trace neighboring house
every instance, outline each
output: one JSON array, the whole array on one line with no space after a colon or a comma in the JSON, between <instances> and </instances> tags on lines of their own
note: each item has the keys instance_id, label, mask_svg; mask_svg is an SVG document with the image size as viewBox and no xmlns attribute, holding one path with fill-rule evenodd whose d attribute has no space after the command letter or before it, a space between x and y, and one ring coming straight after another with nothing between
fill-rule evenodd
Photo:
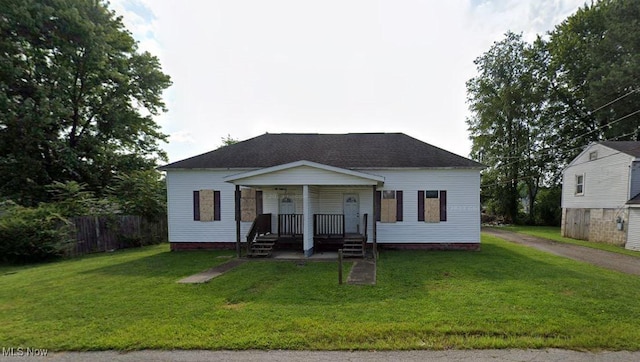
<instances>
[{"instance_id":1,"label":"neighboring house","mask_svg":"<svg viewBox=\"0 0 640 362\"><path fill-rule=\"evenodd\" d=\"M632 250L640 250L640 142L632 141L605 141L588 145L583 152L573 160L563 172L562 205L562 236L623 246Z\"/></svg>"},{"instance_id":2,"label":"neighboring house","mask_svg":"<svg viewBox=\"0 0 640 362\"><path fill-rule=\"evenodd\" d=\"M261 239L286 245L310 256L315 251L323 251L349 241L357 240L374 245L401 248L478 249L480 241L480 164L400 133L326 134L266 134L161 167L167 173L169 238L172 250L200 248L240 248L240 243L254 243L257 234L268 234Z\"/></svg>"}]
</instances>

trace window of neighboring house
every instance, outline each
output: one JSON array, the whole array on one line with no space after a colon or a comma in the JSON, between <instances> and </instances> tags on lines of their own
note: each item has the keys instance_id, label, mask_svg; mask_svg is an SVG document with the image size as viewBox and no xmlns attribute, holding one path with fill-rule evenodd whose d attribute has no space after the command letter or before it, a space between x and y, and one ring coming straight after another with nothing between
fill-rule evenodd
<instances>
[{"instance_id":1,"label":"window of neighboring house","mask_svg":"<svg viewBox=\"0 0 640 362\"><path fill-rule=\"evenodd\" d=\"M376 211L375 220L385 223L393 223L403 221L403 191L385 190L376 192Z\"/></svg>"},{"instance_id":2,"label":"window of neighboring house","mask_svg":"<svg viewBox=\"0 0 640 362\"><path fill-rule=\"evenodd\" d=\"M597 159L597 151L593 151L589 153L589 160L592 161Z\"/></svg>"},{"instance_id":3,"label":"window of neighboring house","mask_svg":"<svg viewBox=\"0 0 640 362\"><path fill-rule=\"evenodd\" d=\"M423 221L429 223L437 223L447 221L447 190L428 190L426 191L418 191L418 221Z\"/></svg>"},{"instance_id":4,"label":"window of neighboring house","mask_svg":"<svg viewBox=\"0 0 640 362\"><path fill-rule=\"evenodd\" d=\"M576 179L575 195L584 195L584 187L585 175L583 174L579 174L581 175L576 175L575 179Z\"/></svg>"},{"instance_id":5,"label":"window of neighboring house","mask_svg":"<svg viewBox=\"0 0 640 362\"><path fill-rule=\"evenodd\" d=\"M221 220L220 205L220 191L210 190L198 190L193 192L193 217L194 221L217 221Z\"/></svg>"},{"instance_id":6,"label":"window of neighboring house","mask_svg":"<svg viewBox=\"0 0 640 362\"><path fill-rule=\"evenodd\" d=\"M258 215L262 214L262 191L251 188L241 188L240 203L241 221L246 222L253 222Z\"/></svg>"}]
</instances>

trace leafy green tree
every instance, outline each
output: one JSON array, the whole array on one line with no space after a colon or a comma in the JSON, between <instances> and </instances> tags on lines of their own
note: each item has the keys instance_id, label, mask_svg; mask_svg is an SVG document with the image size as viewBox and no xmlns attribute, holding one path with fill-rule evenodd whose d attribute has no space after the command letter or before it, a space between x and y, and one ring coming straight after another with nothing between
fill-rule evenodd
<instances>
[{"instance_id":1,"label":"leafy green tree","mask_svg":"<svg viewBox=\"0 0 640 362\"><path fill-rule=\"evenodd\" d=\"M160 173L154 170L149 170L145 171L135 171L127 174L123 174L116 176L116 181L113 187L110 188L110 193L120 206L122 214L137 215L143 216L150 220L158 220L166 215L166 184L165 180Z\"/></svg>"},{"instance_id":2,"label":"leafy green tree","mask_svg":"<svg viewBox=\"0 0 640 362\"><path fill-rule=\"evenodd\" d=\"M550 39L546 45L550 56L549 68L551 91L548 101L555 106L555 112L549 112L549 128L557 131L558 143L559 168L572 159L590 142L602 140L640 140L640 71L640 2L632 0L607 0L584 6L556 27L550 34Z\"/></svg>"},{"instance_id":3,"label":"leafy green tree","mask_svg":"<svg viewBox=\"0 0 640 362\"><path fill-rule=\"evenodd\" d=\"M544 130L540 114L545 99L541 90L540 67L538 63L538 48L533 47L523 41L522 36L508 31L503 40L495 43L492 47L474 62L477 67L478 75L467 82L467 94L472 116L467 119L472 143L471 157L491 167L484 172L483 192L487 198L494 199L494 208L505 215L508 221L515 221L518 214L520 196L518 184L525 183L530 201L530 210L533 211L535 197L541 181L545 173L545 160L536 157L537 151L545 146L540 135Z\"/></svg>"},{"instance_id":4,"label":"leafy green tree","mask_svg":"<svg viewBox=\"0 0 640 362\"><path fill-rule=\"evenodd\" d=\"M167 159L158 142L166 139L152 117L166 110L161 93L171 84L169 77L161 71L159 60L147 52L139 52L136 43L119 18L100 0L0 0L0 127L0 195L28 206L50 199L45 186L55 182L75 181L87 185L88 189L101 195L117 173L153 169L159 159Z\"/></svg>"},{"instance_id":5,"label":"leafy green tree","mask_svg":"<svg viewBox=\"0 0 640 362\"><path fill-rule=\"evenodd\" d=\"M231 145L235 144L239 142L239 140L234 138L229 134L225 137L221 137L222 144L220 147L228 146Z\"/></svg>"}]
</instances>

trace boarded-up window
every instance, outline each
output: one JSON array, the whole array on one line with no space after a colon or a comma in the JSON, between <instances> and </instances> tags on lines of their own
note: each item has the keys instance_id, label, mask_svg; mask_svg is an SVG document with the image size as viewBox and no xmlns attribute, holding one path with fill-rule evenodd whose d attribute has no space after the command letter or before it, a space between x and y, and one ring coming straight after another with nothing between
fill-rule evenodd
<instances>
[{"instance_id":1,"label":"boarded-up window","mask_svg":"<svg viewBox=\"0 0 640 362\"><path fill-rule=\"evenodd\" d=\"M392 223L396 222L396 212L397 208L396 197L396 193L397 192L393 191L386 190L382 192L381 211L381 222L386 223Z\"/></svg>"},{"instance_id":2,"label":"boarded-up window","mask_svg":"<svg viewBox=\"0 0 640 362\"><path fill-rule=\"evenodd\" d=\"M418 191L418 221L422 221L430 223L437 223L443 221L447 221L447 192L444 190L429 190L425 191Z\"/></svg>"},{"instance_id":3,"label":"boarded-up window","mask_svg":"<svg viewBox=\"0 0 640 362\"><path fill-rule=\"evenodd\" d=\"M254 189L248 188L240 190L240 221L246 221L251 222L255 220L258 215L262 214L262 191Z\"/></svg>"},{"instance_id":4,"label":"boarded-up window","mask_svg":"<svg viewBox=\"0 0 640 362\"><path fill-rule=\"evenodd\" d=\"M439 195L438 191L425 191L425 200L424 204L425 214L425 222L432 223L436 223L440 221L440 210Z\"/></svg>"},{"instance_id":5,"label":"boarded-up window","mask_svg":"<svg viewBox=\"0 0 640 362\"><path fill-rule=\"evenodd\" d=\"M403 220L403 202L402 191L385 190L381 192L380 213L380 217L379 221L386 223L392 223Z\"/></svg>"},{"instance_id":6,"label":"boarded-up window","mask_svg":"<svg viewBox=\"0 0 640 362\"><path fill-rule=\"evenodd\" d=\"M199 190L199 201L200 217L200 221L214 221L214 190Z\"/></svg>"},{"instance_id":7,"label":"boarded-up window","mask_svg":"<svg viewBox=\"0 0 640 362\"><path fill-rule=\"evenodd\" d=\"M220 200L220 191L208 190L198 190L193 192L193 219L196 221L216 221L221 219Z\"/></svg>"}]
</instances>

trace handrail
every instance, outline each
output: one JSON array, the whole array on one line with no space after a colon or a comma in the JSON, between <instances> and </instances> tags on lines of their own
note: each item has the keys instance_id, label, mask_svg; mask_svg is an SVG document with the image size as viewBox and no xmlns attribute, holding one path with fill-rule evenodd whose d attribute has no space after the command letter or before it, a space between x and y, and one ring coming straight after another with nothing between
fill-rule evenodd
<instances>
[{"instance_id":1,"label":"handrail","mask_svg":"<svg viewBox=\"0 0 640 362\"><path fill-rule=\"evenodd\" d=\"M271 213L267 214L261 214L257 216L254 220L248 233L246 237L247 243L247 253L249 253L252 245L258 235L266 234L271 232Z\"/></svg>"},{"instance_id":2,"label":"handrail","mask_svg":"<svg viewBox=\"0 0 640 362\"><path fill-rule=\"evenodd\" d=\"M364 232L364 241L366 242L368 239L368 215L366 212L363 216Z\"/></svg>"}]
</instances>

